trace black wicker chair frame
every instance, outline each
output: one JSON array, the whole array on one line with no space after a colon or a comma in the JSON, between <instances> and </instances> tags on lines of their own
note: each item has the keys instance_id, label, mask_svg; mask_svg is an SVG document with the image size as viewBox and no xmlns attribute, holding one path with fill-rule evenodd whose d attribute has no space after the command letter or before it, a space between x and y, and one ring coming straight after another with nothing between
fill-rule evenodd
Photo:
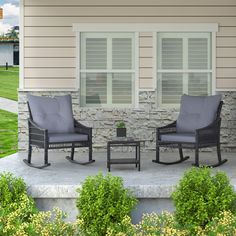
<instances>
[{"instance_id":1,"label":"black wicker chair frame","mask_svg":"<svg viewBox=\"0 0 236 236\"><path fill-rule=\"evenodd\" d=\"M28 120L29 135L28 150L28 159L23 160L28 166L41 169L51 165L48 161L48 150L53 149L71 148L71 155L66 157L66 159L73 163L78 164L85 165L96 161L92 159L92 128L83 125L74 119L74 121L75 133L84 134L88 135L88 141L65 142L49 142L49 138L48 131L47 129L43 129L40 127L33 121L30 109L29 104L28 105L30 117ZM44 149L44 165L39 166L31 163L32 155L32 149L33 147L42 148ZM79 162L75 160L74 159L74 152L75 148L79 148L82 147L88 147L89 149L89 158L88 162Z\"/></svg>"},{"instance_id":2,"label":"black wicker chair frame","mask_svg":"<svg viewBox=\"0 0 236 236\"><path fill-rule=\"evenodd\" d=\"M209 125L203 128L195 130L195 142L191 143L187 142L169 142L161 141L160 135L167 134L176 133L176 127L177 121L165 126L156 129L156 160L152 161L156 163L168 165L180 163L188 159L189 155L184 157L182 149L195 149L195 162L194 166L199 167L199 149L210 147L217 147L218 163L208 166L211 167L216 167L221 165L225 163L227 159L222 160L221 156L220 141L220 132L221 120L220 115L223 104L223 102L220 102L217 112L216 119ZM179 148L179 155L180 159L176 161L172 162L164 162L160 160L160 147L164 147Z\"/></svg>"}]
</instances>

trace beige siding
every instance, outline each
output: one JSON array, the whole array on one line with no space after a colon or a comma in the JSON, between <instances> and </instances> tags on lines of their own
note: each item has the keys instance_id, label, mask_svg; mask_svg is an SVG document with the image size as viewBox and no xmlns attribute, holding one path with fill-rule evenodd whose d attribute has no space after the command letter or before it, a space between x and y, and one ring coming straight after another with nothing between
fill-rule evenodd
<instances>
[{"instance_id":1,"label":"beige siding","mask_svg":"<svg viewBox=\"0 0 236 236\"><path fill-rule=\"evenodd\" d=\"M76 59L74 58L53 58L53 60L50 58L25 58L24 63L25 64L25 68L48 68L46 67L53 68L76 68Z\"/></svg>"},{"instance_id":2,"label":"beige siding","mask_svg":"<svg viewBox=\"0 0 236 236\"><path fill-rule=\"evenodd\" d=\"M153 52L154 54L153 49L152 47L140 47L140 49L139 53L141 58L146 58L153 57Z\"/></svg>"},{"instance_id":3,"label":"beige siding","mask_svg":"<svg viewBox=\"0 0 236 236\"><path fill-rule=\"evenodd\" d=\"M232 78L230 77L235 78L236 76L236 68L217 68L216 75L217 77L224 78L224 77L227 78Z\"/></svg>"},{"instance_id":4,"label":"beige siding","mask_svg":"<svg viewBox=\"0 0 236 236\"><path fill-rule=\"evenodd\" d=\"M236 57L234 58L227 58L221 57L223 58L217 58L216 63L217 68L236 68Z\"/></svg>"},{"instance_id":5,"label":"beige siding","mask_svg":"<svg viewBox=\"0 0 236 236\"><path fill-rule=\"evenodd\" d=\"M41 0L24 0L24 56L25 76L24 85L26 89L52 89L75 88L76 84L76 43L75 34L72 30L72 23L99 22L120 22L167 23L219 23L219 32L217 32L216 48L216 64L217 68L216 72L217 78L216 84L218 89L236 89L236 0L230 0L167 0L164 1L160 0L118 0L59 0L55 1ZM139 67L140 77L140 88L147 89L153 88L153 69L154 63L153 58L154 54L152 33L140 33Z\"/></svg>"},{"instance_id":6,"label":"beige siding","mask_svg":"<svg viewBox=\"0 0 236 236\"><path fill-rule=\"evenodd\" d=\"M140 78L139 83L140 89L149 89L153 88L153 80L150 78L145 78L147 79Z\"/></svg>"},{"instance_id":7,"label":"beige siding","mask_svg":"<svg viewBox=\"0 0 236 236\"><path fill-rule=\"evenodd\" d=\"M25 6L25 16L63 16L61 17L70 16L84 16L89 17L94 16L98 17L106 15L107 17L112 16L117 16L121 17L129 15L130 17L135 16L143 17L152 16L165 16L163 17L172 16L194 16L198 17L203 16L225 16L229 15L232 16L236 16L236 6L229 6L227 7L223 6L219 7L209 6L200 7L196 6L188 7L184 6L178 9L176 7L156 6L144 6L140 7L132 6L118 6L114 7L110 6L105 6L101 7L95 6L74 6L70 7L68 6L62 7L52 6L54 7L44 6L37 6L31 7Z\"/></svg>"},{"instance_id":8,"label":"beige siding","mask_svg":"<svg viewBox=\"0 0 236 236\"><path fill-rule=\"evenodd\" d=\"M235 91L236 85L236 78L224 79L219 78L218 80L217 78L217 87L222 89L226 89L227 91L227 89L231 90L234 89Z\"/></svg>"},{"instance_id":9,"label":"beige siding","mask_svg":"<svg viewBox=\"0 0 236 236\"><path fill-rule=\"evenodd\" d=\"M32 78L36 77L45 78L43 77L50 78L56 78L54 79L68 77L72 78L76 76L75 73L75 69L73 68L37 68L25 68L25 72L24 70L25 76L27 78Z\"/></svg>"},{"instance_id":10,"label":"beige siding","mask_svg":"<svg viewBox=\"0 0 236 236\"><path fill-rule=\"evenodd\" d=\"M32 47L30 48L25 48L25 59L30 58L52 58L52 61L55 57L58 58L74 58L76 57L76 53L74 48L61 48L63 47L57 48L50 48L52 47L46 48L40 48Z\"/></svg>"},{"instance_id":11,"label":"beige siding","mask_svg":"<svg viewBox=\"0 0 236 236\"><path fill-rule=\"evenodd\" d=\"M153 53L154 55L153 46L153 33L145 32L146 33L142 32L140 34L139 41L139 45L140 49L139 53L140 67L139 74L140 82L139 84L140 88L152 89L153 87Z\"/></svg>"},{"instance_id":12,"label":"beige siding","mask_svg":"<svg viewBox=\"0 0 236 236\"><path fill-rule=\"evenodd\" d=\"M34 78L30 79L26 78L25 77L24 84L25 89L46 89L50 88L61 89L75 89L76 85L76 83L75 79L67 78L56 79L48 78L43 78L39 77L41 78Z\"/></svg>"},{"instance_id":13,"label":"beige siding","mask_svg":"<svg viewBox=\"0 0 236 236\"><path fill-rule=\"evenodd\" d=\"M133 5L131 0L130 1L124 0L99 0L99 5L97 0L72 0L68 1L62 0L57 0L56 3L57 6L72 6L70 5L77 6L95 6L93 5L107 6L111 5L116 6L120 5L124 6L129 5L127 6ZM193 6L200 5L202 6L207 5L207 6L212 5L212 0L198 0L196 3L196 0L188 0L186 3L186 0L167 0L163 1L157 0L145 0L147 1L139 0L135 0L135 5L140 6L152 5L153 6L163 6L161 5L167 6L167 5L171 6L175 5L176 6L183 6L190 5L188 6L195 5ZM51 2L53 1L43 0L25 0L25 5L28 6L53 6L55 5ZM225 6L229 5L232 6L236 6L236 4L235 0L214 0L214 5L217 6Z\"/></svg>"},{"instance_id":14,"label":"beige siding","mask_svg":"<svg viewBox=\"0 0 236 236\"><path fill-rule=\"evenodd\" d=\"M36 37L28 37L26 38L25 39L25 47L71 47L75 48L75 37L42 37L44 38Z\"/></svg>"},{"instance_id":15,"label":"beige siding","mask_svg":"<svg viewBox=\"0 0 236 236\"><path fill-rule=\"evenodd\" d=\"M36 27L32 26L34 27L25 27L25 33L24 31L25 37L68 37L75 36L75 32L72 31L72 27L71 26L63 27Z\"/></svg>"},{"instance_id":16,"label":"beige siding","mask_svg":"<svg viewBox=\"0 0 236 236\"><path fill-rule=\"evenodd\" d=\"M124 17L115 16L107 17L87 17L77 16L79 17L71 16L64 17L25 17L25 26L29 26L36 27L44 26L48 27L50 26L63 27L67 26L68 27L72 26L73 23L88 23L99 22L103 23L106 22L117 23L121 22L126 23L126 22L131 23L138 23L136 22L145 23L155 23L153 22L160 23L184 23L182 22L191 23L219 23L219 25L225 27L232 26L232 27L236 26L236 16L228 17L196 17L171 17L173 16L167 17L152 16L142 17L128 17L130 16Z\"/></svg>"},{"instance_id":17,"label":"beige siding","mask_svg":"<svg viewBox=\"0 0 236 236\"><path fill-rule=\"evenodd\" d=\"M139 62L139 66L140 68L151 67L152 69L153 65L153 58L151 57L147 58L143 57L144 58L140 57Z\"/></svg>"}]
</instances>

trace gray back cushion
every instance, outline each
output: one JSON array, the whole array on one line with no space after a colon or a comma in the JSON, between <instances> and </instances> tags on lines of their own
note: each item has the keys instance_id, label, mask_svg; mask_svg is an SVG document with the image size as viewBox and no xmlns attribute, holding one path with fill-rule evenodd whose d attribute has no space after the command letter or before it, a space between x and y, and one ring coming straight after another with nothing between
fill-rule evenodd
<instances>
[{"instance_id":1,"label":"gray back cushion","mask_svg":"<svg viewBox=\"0 0 236 236\"><path fill-rule=\"evenodd\" d=\"M181 104L179 116L177 120L177 132L194 133L196 129L202 128L210 124L215 120L217 112L218 107L222 98L221 95L207 96L193 96L183 95L181 99Z\"/></svg>"},{"instance_id":2,"label":"gray back cushion","mask_svg":"<svg viewBox=\"0 0 236 236\"><path fill-rule=\"evenodd\" d=\"M28 100L33 120L39 126L44 129L48 129L48 133L69 133L74 132L74 125L72 108L71 95L62 96L58 96L53 98L49 97L44 97L38 96L28 95Z\"/></svg>"}]
</instances>

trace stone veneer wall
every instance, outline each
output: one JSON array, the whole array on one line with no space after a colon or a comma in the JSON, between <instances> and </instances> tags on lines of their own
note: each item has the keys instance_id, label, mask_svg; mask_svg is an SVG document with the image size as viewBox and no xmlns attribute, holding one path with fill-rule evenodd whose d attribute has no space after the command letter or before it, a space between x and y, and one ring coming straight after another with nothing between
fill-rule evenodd
<instances>
[{"instance_id":1,"label":"stone veneer wall","mask_svg":"<svg viewBox=\"0 0 236 236\"><path fill-rule=\"evenodd\" d=\"M81 108L79 102L79 92L29 92L35 95L51 96L62 95L70 93L72 96L73 110L75 118L84 124L93 128L93 146L95 151L105 151L107 140L115 135L116 129L115 123L120 120L124 120L127 128L127 136L137 137L137 138L146 140L143 150L147 151L151 151L155 150L155 128L169 123L177 118L178 114L178 109L174 108L168 108L158 107L156 103L156 93L151 91L143 91L139 93L139 109L103 108ZM224 92L224 104L222 112L222 124L221 135L222 149L226 151L235 151L236 147L236 92ZM28 134L27 119L29 115L26 102L27 100L27 92L19 91L18 95L19 111L19 121L18 125L19 137L19 151L27 151Z\"/></svg>"}]
</instances>

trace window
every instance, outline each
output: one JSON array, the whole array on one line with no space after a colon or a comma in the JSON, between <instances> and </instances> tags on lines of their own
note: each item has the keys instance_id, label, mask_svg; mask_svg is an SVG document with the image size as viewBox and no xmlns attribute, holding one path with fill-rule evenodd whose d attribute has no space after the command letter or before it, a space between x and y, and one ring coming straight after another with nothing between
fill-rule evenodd
<instances>
[{"instance_id":1,"label":"window","mask_svg":"<svg viewBox=\"0 0 236 236\"><path fill-rule=\"evenodd\" d=\"M210 95L212 92L212 61L211 38L211 33L176 33L157 33L157 77L158 85L157 83L158 99L161 104L169 105L180 104L180 99L182 94L195 95Z\"/></svg>"},{"instance_id":2,"label":"window","mask_svg":"<svg viewBox=\"0 0 236 236\"><path fill-rule=\"evenodd\" d=\"M134 34L130 33L104 33L101 32L97 33L81 33L81 42L80 46L81 50L80 63L80 80L81 102L81 106L122 107L131 107L134 103L135 85L134 81L135 77L135 69L134 60L135 56L134 43Z\"/></svg>"}]
</instances>

